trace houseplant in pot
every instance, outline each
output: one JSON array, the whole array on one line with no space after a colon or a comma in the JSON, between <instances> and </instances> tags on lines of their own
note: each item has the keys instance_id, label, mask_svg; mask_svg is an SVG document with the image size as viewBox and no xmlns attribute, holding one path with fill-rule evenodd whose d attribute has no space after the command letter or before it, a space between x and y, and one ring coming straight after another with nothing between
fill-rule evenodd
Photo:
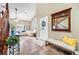
<instances>
[{"instance_id":1,"label":"houseplant in pot","mask_svg":"<svg viewBox=\"0 0 79 59\"><path fill-rule=\"evenodd\" d=\"M11 46L15 46L18 42L19 44L19 37L13 36L12 36L8 37L8 39L6 41L7 47L8 45L10 49Z\"/></svg>"}]
</instances>

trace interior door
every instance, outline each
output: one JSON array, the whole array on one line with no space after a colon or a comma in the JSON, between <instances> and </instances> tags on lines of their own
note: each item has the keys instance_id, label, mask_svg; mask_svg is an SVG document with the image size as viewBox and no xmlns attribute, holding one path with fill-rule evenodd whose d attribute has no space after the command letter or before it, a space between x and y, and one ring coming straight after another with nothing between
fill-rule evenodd
<instances>
[{"instance_id":1,"label":"interior door","mask_svg":"<svg viewBox=\"0 0 79 59\"><path fill-rule=\"evenodd\" d=\"M40 19L40 38L45 40L48 39L48 16L46 16Z\"/></svg>"}]
</instances>

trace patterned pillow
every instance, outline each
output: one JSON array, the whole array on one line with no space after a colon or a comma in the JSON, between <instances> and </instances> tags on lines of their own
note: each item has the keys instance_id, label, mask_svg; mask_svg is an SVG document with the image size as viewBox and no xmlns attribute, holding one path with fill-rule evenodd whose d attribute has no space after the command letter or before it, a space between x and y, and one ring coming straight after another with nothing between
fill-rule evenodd
<instances>
[{"instance_id":1,"label":"patterned pillow","mask_svg":"<svg viewBox=\"0 0 79 59\"><path fill-rule=\"evenodd\" d=\"M77 43L77 39L69 38L66 36L64 36L63 41L67 44L75 48Z\"/></svg>"}]
</instances>

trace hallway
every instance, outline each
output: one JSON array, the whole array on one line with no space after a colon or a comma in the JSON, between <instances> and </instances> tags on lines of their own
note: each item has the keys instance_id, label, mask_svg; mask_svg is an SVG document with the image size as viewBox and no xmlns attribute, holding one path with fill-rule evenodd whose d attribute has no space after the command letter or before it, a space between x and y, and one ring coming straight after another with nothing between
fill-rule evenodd
<instances>
[{"instance_id":1,"label":"hallway","mask_svg":"<svg viewBox=\"0 0 79 59\"><path fill-rule=\"evenodd\" d=\"M36 42L36 38L32 37L22 36L20 38L20 54L23 55L64 55L66 53L64 53L61 51L60 51L53 47L48 45L49 46L39 46L39 45L34 42Z\"/></svg>"}]
</instances>

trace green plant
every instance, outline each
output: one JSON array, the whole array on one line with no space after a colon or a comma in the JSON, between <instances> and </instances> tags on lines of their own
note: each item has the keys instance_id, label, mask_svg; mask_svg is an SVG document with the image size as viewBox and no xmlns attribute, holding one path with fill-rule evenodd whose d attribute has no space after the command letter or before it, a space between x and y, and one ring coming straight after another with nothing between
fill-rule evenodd
<instances>
[{"instance_id":1,"label":"green plant","mask_svg":"<svg viewBox=\"0 0 79 59\"><path fill-rule=\"evenodd\" d=\"M6 41L6 43L8 46L15 45L18 43L19 43L19 37L13 36L12 36L8 37L8 39Z\"/></svg>"}]
</instances>

